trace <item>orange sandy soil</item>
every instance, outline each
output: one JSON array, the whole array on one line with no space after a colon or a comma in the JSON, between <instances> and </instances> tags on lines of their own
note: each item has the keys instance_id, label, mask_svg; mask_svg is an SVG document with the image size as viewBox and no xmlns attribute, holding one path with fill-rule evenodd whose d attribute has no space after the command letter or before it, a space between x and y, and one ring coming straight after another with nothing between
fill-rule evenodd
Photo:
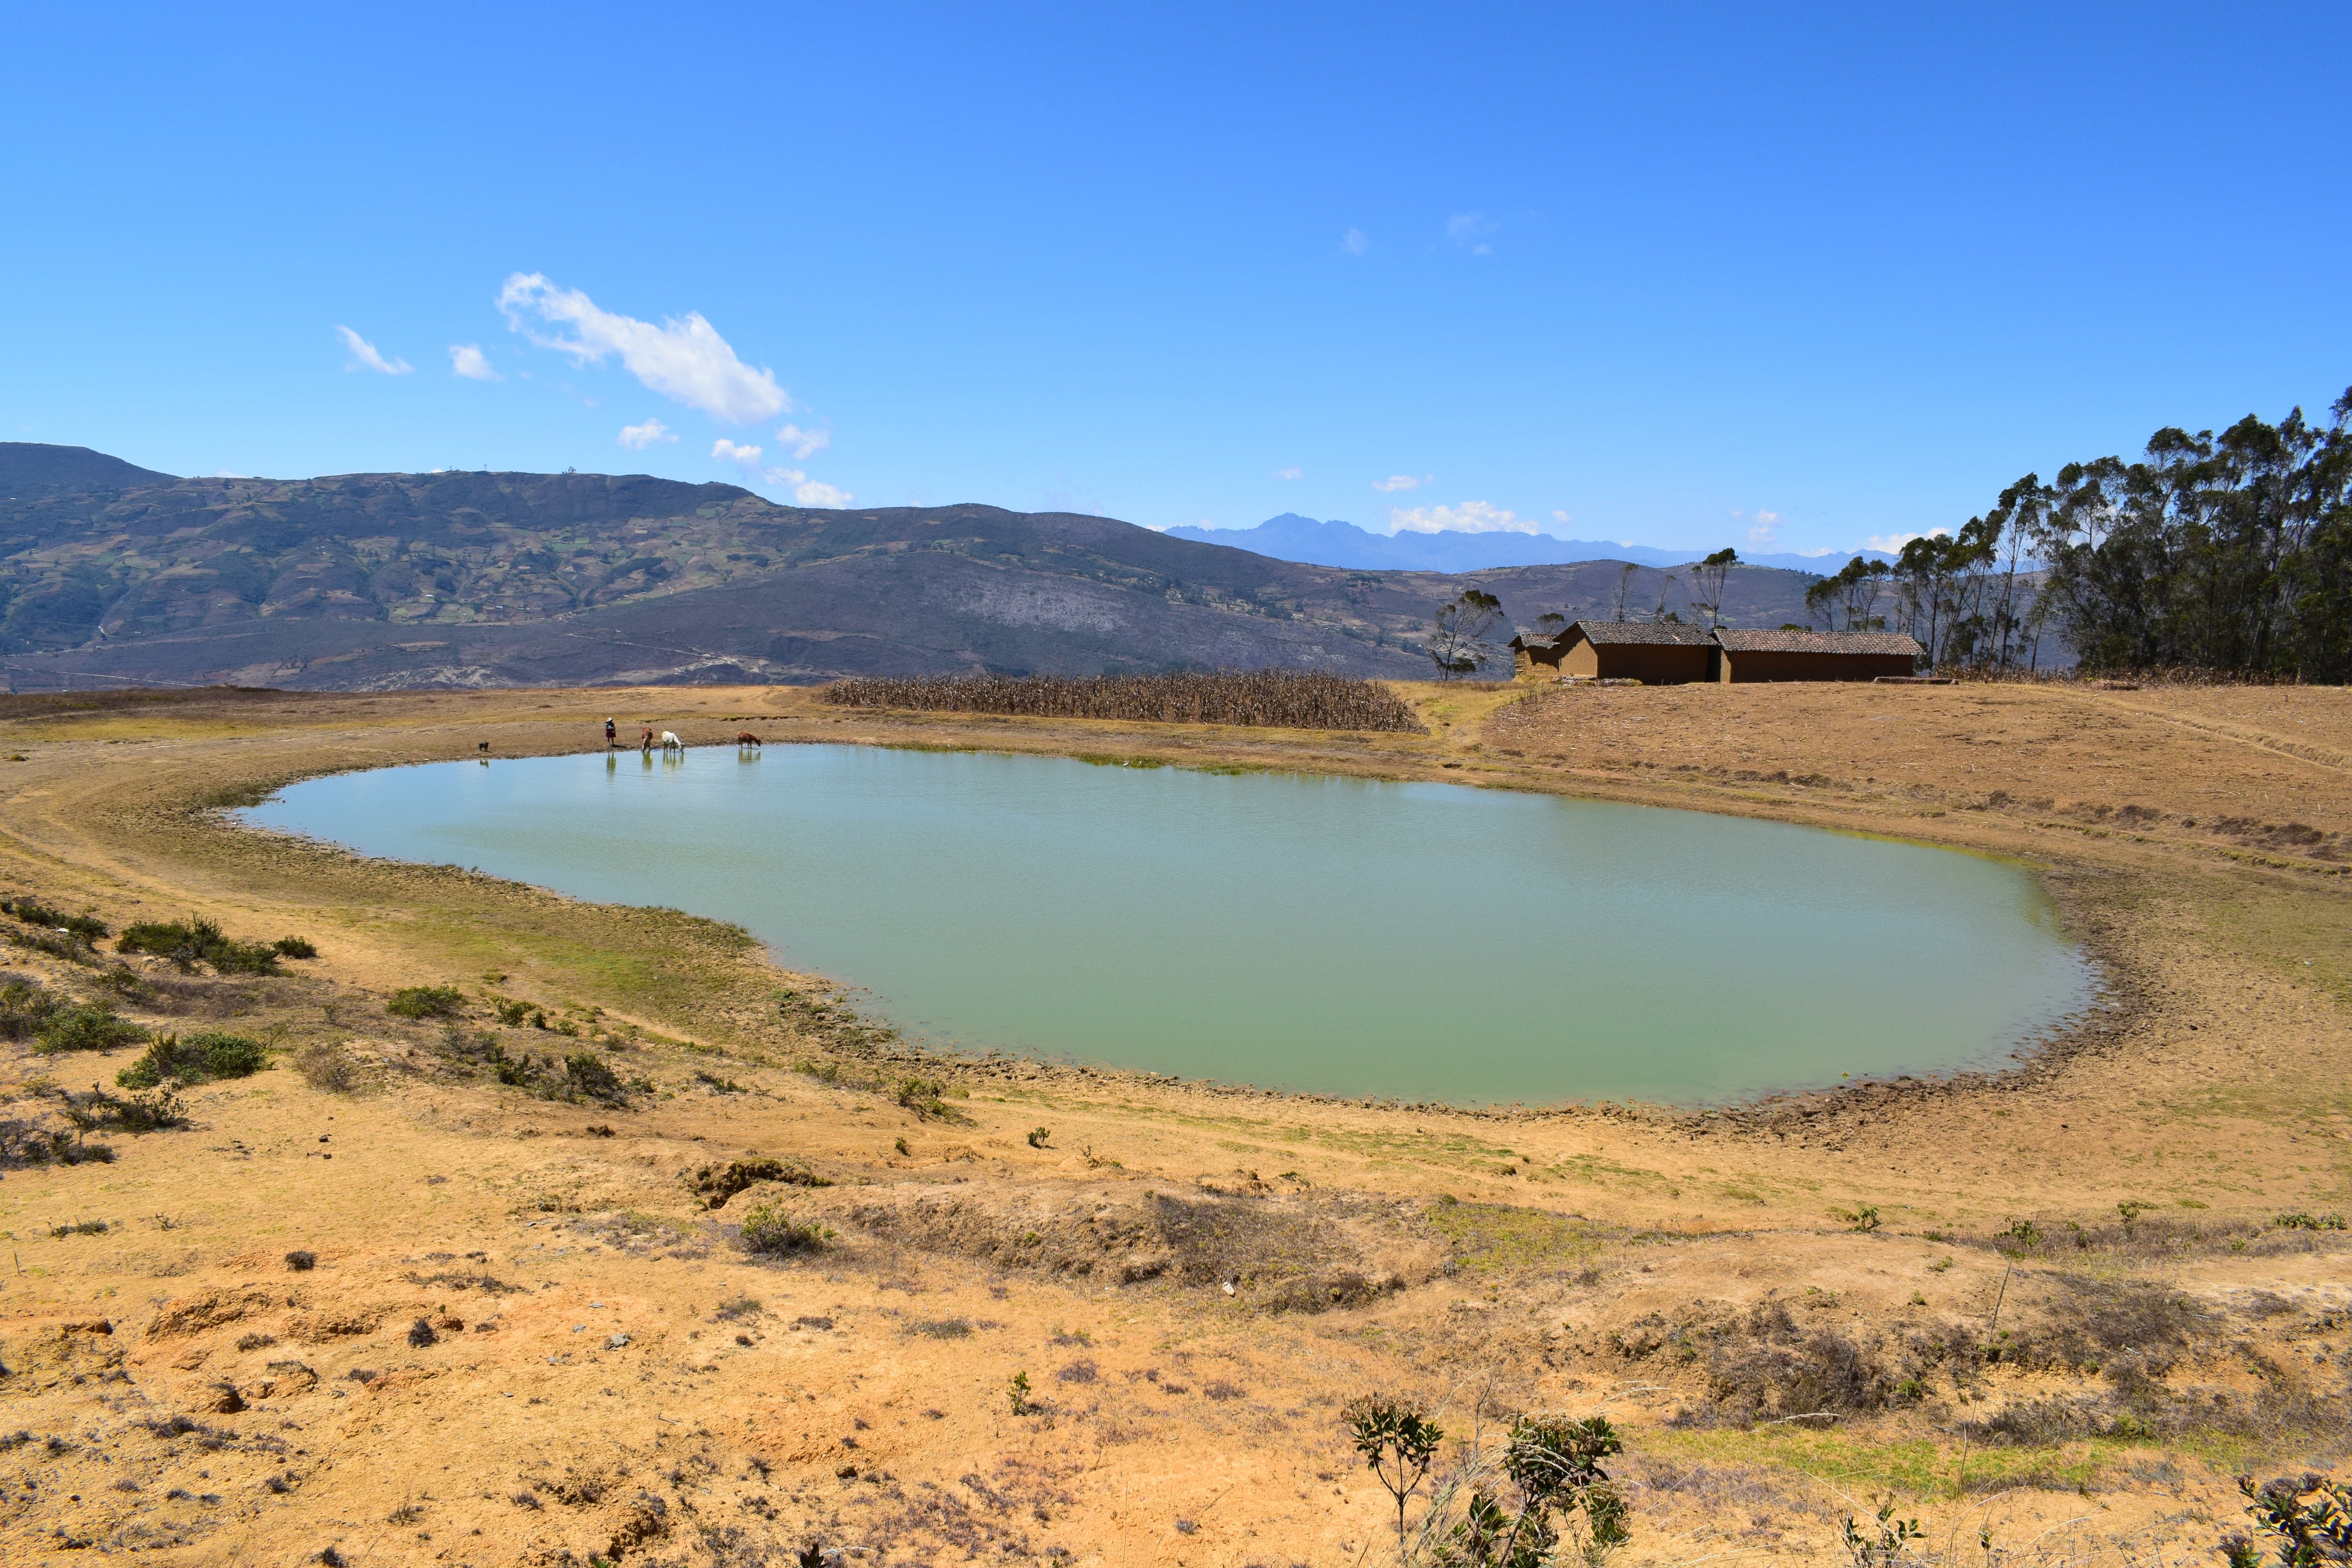
<instances>
[{"instance_id":1,"label":"orange sandy soil","mask_svg":"<svg viewBox=\"0 0 2352 1568\"><path fill-rule=\"evenodd\" d=\"M234 1029L278 1052L263 1073L186 1089L188 1130L90 1134L115 1160L0 1172L0 1558L46 1563L134 1551L171 1563L769 1563L814 1545L828 1563L1370 1563L1394 1560L1393 1506L1345 1444L1340 1405L1371 1389L1422 1397L1455 1438L1491 1439L1509 1411L1604 1412L1625 1431L1632 1563L1846 1562L1839 1525L1889 1496L1925 1523L1922 1561L2011 1563L2200 1563L2242 1515L2230 1475L2339 1462L2352 1295L2344 1234L2272 1223L2351 1208L2352 693L2020 687L1406 688L1430 734L1358 735L846 712L779 689L0 700L0 890L110 922L212 915L236 938L310 937L320 956L257 979L0 947L0 966L165 1030ZM747 724L777 741L956 745L1474 783L1791 820L2011 856L2032 867L2110 977L2106 1004L1998 1077L1878 1085L1702 1114L1627 1106L1445 1110L1301 1098L1032 1062L925 1061L860 1026L815 978L778 973L743 932L670 910L593 906L454 869L376 863L240 829L216 809L320 770L594 748L605 713L716 745ZM0 1123L63 1129L58 1088L111 1081L136 1052L48 1056L0 1041ZM487 1041L514 1058L588 1048L645 1085L620 1105L543 1098L483 1070ZM742 1249L740 1216L767 1201L835 1233L820 1252L764 1258ZM758 1155L830 1184L761 1182L713 1210L688 1185L698 1172ZM389 1016L388 992L426 983L464 992L456 1026ZM938 1110L895 1091L917 1073L948 1086ZM530 1003L552 1027L500 1023L493 998ZM355 1075L348 1089L313 1087L322 1054Z\"/></svg>"}]
</instances>

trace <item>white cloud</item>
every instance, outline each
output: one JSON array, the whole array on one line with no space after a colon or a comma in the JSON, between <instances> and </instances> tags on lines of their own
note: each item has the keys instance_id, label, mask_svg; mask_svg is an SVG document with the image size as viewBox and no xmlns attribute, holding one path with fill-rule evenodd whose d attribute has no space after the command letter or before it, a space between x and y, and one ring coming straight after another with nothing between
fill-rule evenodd
<instances>
[{"instance_id":1,"label":"white cloud","mask_svg":"<svg viewBox=\"0 0 2352 1568\"><path fill-rule=\"evenodd\" d=\"M1550 514L1556 521L1563 525L1569 525L1571 521L1570 515L1563 510L1555 510Z\"/></svg>"},{"instance_id":2,"label":"white cloud","mask_svg":"<svg viewBox=\"0 0 2352 1568\"><path fill-rule=\"evenodd\" d=\"M831 439L830 430L807 431L788 423L776 432L776 439L790 447L794 459L803 460L829 447Z\"/></svg>"},{"instance_id":3,"label":"white cloud","mask_svg":"<svg viewBox=\"0 0 2352 1568\"><path fill-rule=\"evenodd\" d=\"M626 369L648 387L681 404L732 423L748 424L790 411L793 402L769 369L751 370L698 311L656 324L601 310L581 290L556 289L543 275L516 273L508 279L497 301L513 331L522 331L535 344L570 355L576 363L601 363L616 353ZM525 313L572 332L573 336L541 337L522 324Z\"/></svg>"},{"instance_id":4,"label":"white cloud","mask_svg":"<svg viewBox=\"0 0 2352 1568\"><path fill-rule=\"evenodd\" d=\"M1297 480L1302 477L1302 469L1298 467L1293 466L1276 470L1274 475L1276 479L1287 480Z\"/></svg>"},{"instance_id":5,"label":"white cloud","mask_svg":"<svg viewBox=\"0 0 2352 1568\"><path fill-rule=\"evenodd\" d=\"M1465 248L1473 255L1490 255L1493 247L1485 242L1485 237L1495 232L1498 226L1479 213L1455 215L1447 223L1447 235L1455 244Z\"/></svg>"},{"instance_id":6,"label":"white cloud","mask_svg":"<svg viewBox=\"0 0 2352 1568\"><path fill-rule=\"evenodd\" d=\"M451 359L453 374L462 378L489 382L499 381L503 379L493 368L478 344L452 344L448 351Z\"/></svg>"},{"instance_id":7,"label":"white cloud","mask_svg":"<svg viewBox=\"0 0 2352 1568\"><path fill-rule=\"evenodd\" d=\"M404 360L396 358L388 360L371 343L346 326L337 325L335 330L352 356L344 367L348 370L365 369L389 375L409 374L414 368Z\"/></svg>"},{"instance_id":8,"label":"white cloud","mask_svg":"<svg viewBox=\"0 0 2352 1568\"><path fill-rule=\"evenodd\" d=\"M1925 531L1868 536L1858 548L1898 554L1904 546L1914 539L1948 535L1949 530L1941 527Z\"/></svg>"},{"instance_id":9,"label":"white cloud","mask_svg":"<svg viewBox=\"0 0 2352 1568\"><path fill-rule=\"evenodd\" d=\"M1350 226L1340 242L1341 248L1347 255L1360 257L1365 253L1369 247L1369 237L1360 229Z\"/></svg>"},{"instance_id":10,"label":"white cloud","mask_svg":"<svg viewBox=\"0 0 2352 1568\"><path fill-rule=\"evenodd\" d=\"M624 426L616 437L618 443L630 448L642 451L657 442L675 442L679 438L657 418L649 418L641 425Z\"/></svg>"},{"instance_id":11,"label":"white cloud","mask_svg":"<svg viewBox=\"0 0 2352 1568\"><path fill-rule=\"evenodd\" d=\"M1418 478L1408 475L1393 475L1384 479L1372 482L1371 488L1380 492L1390 493L1414 489L1433 481L1434 476L1423 476Z\"/></svg>"},{"instance_id":12,"label":"white cloud","mask_svg":"<svg viewBox=\"0 0 2352 1568\"><path fill-rule=\"evenodd\" d=\"M1537 523L1484 501L1470 500L1454 507L1440 505L1411 509L1391 509L1391 533L1443 531L1538 533Z\"/></svg>"},{"instance_id":13,"label":"white cloud","mask_svg":"<svg viewBox=\"0 0 2352 1568\"><path fill-rule=\"evenodd\" d=\"M1778 542L1783 522L1778 514L1769 510L1759 510L1755 515L1755 524L1748 531L1747 538L1752 544L1769 545Z\"/></svg>"},{"instance_id":14,"label":"white cloud","mask_svg":"<svg viewBox=\"0 0 2352 1568\"><path fill-rule=\"evenodd\" d=\"M780 467L771 468L761 466L762 448L755 445L741 445L721 437L714 442L711 458L733 463L745 471L748 479L775 489L788 490L797 505L814 508L837 508L848 505L853 498L850 493L824 482L810 479L803 470Z\"/></svg>"}]
</instances>

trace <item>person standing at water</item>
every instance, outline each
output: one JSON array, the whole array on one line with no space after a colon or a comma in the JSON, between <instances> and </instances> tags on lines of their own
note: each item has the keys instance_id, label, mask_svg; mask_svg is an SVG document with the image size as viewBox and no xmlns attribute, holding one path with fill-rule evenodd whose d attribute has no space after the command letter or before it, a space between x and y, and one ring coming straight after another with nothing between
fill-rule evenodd
<instances>
[{"instance_id":1,"label":"person standing at water","mask_svg":"<svg viewBox=\"0 0 2352 1568\"><path fill-rule=\"evenodd\" d=\"M604 733L609 750L617 744L617 734L615 721L611 716L604 721Z\"/></svg>"}]
</instances>

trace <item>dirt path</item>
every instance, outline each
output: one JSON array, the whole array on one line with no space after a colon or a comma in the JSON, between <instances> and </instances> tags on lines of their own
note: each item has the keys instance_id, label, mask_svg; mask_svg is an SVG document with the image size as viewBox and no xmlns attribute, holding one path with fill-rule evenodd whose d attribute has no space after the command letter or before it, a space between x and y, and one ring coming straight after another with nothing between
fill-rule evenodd
<instances>
[{"instance_id":1,"label":"dirt path","mask_svg":"<svg viewBox=\"0 0 2352 1568\"><path fill-rule=\"evenodd\" d=\"M310 937L320 956L254 978L137 958L112 991L98 965L16 947L0 965L171 1032L241 1031L278 1048L268 1071L189 1089L190 1131L92 1134L116 1159L0 1172L11 1265L0 1307L0 1543L39 1561L135 1546L180 1561L744 1562L817 1542L871 1562L1379 1562L1386 1500L1341 1441L1338 1405L1371 1387L1419 1392L1459 1435L1507 1406L1606 1412L1629 1428L1637 1562L1833 1560L1843 1514L1883 1489L1908 1497L1974 1561L1979 1520L2023 1563L2181 1561L2235 1517L2229 1470L2332 1459L2351 1293L2339 1232L2278 1228L2276 1215L2352 1208L2352 847L2345 696L1964 688L1412 689L1430 735L1362 736L842 712L776 689L1 702L0 893L122 924L206 914L235 938ZM876 1037L731 929L670 911L590 906L459 870L378 863L231 829L205 809L322 769L599 747L605 714L711 744L749 725L775 742L977 745L1537 788L1916 837L2027 860L2110 971L2113 1007L2009 1076L1871 1086L1701 1117L1617 1106L1514 1116L1341 1103L1011 1061L934 1065ZM0 1043L16 1124L61 1126L57 1088L112 1079L136 1051L42 1056ZM768 1201L835 1234L820 1252L747 1254L740 1217ZM457 1020L395 1018L384 996L417 984L457 988ZM783 1163L714 1210L692 1179L755 1156ZM596 1100L557 1063L584 1050L645 1088ZM312 1047L347 1061L354 1089L316 1089L289 1064Z\"/></svg>"}]
</instances>

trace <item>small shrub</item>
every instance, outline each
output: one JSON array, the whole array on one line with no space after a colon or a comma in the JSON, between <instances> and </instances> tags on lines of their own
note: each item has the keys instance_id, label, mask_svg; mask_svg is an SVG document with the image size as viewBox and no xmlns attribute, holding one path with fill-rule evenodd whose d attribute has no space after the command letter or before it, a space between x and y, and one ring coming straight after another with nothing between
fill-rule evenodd
<instances>
[{"instance_id":1,"label":"small shrub","mask_svg":"<svg viewBox=\"0 0 2352 1568\"><path fill-rule=\"evenodd\" d=\"M136 1133L186 1126L190 1122L182 1101L168 1091L158 1090L124 1097L110 1095L95 1086L88 1092L63 1095L63 1114L80 1131L105 1130Z\"/></svg>"},{"instance_id":2,"label":"small shrub","mask_svg":"<svg viewBox=\"0 0 2352 1568\"><path fill-rule=\"evenodd\" d=\"M533 1013L533 1005L525 1001L510 999L493 999L492 1006L500 1023L510 1027L521 1027Z\"/></svg>"},{"instance_id":3,"label":"small shrub","mask_svg":"<svg viewBox=\"0 0 2352 1568\"><path fill-rule=\"evenodd\" d=\"M288 936L278 939L270 947L278 956L299 960L310 960L317 957L317 950L314 944L307 939L296 936Z\"/></svg>"},{"instance_id":4,"label":"small shrub","mask_svg":"<svg viewBox=\"0 0 2352 1568\"><path fill-rule=\"evenodd\" d=\"M718 1320L732 1321L757 1315L761 1310L761 1301L745 1293L720 1304L714 1315Z\"/></svg>"},{"instance_id":5,"label":"small shrub","mask_svg":"<svg viewBox=\"0 0 2352 1568\"><path fill-rule=\"evenodd\" d=\"M565 1059L566 1077L573 1089L592 1098L606 1100L614 1100L625 1097L626 1091L623 1083L603 1058L591 1052L580 1051L570 1054Z\"/></svg>"},{"instance_id":6,"label":"small shrub","mask_svg":"<svg viewBox=\"0 0 2352 1568\"><path fill-rule=\"evenodd\" d=\"M951 1121L957 1120L957 1114L943 1100L949 1085L940 1080L911 1076L900 1079L896 1086L894 1097L898 1104L913 1112L919 1119Z\"/></svg>"},{"instance_id":7,"label":"small shrub","mask_svg":"<svg viewBox=\"0 0 2352 1568\"><path fill-rule=\"evenodd\" d=\"M17 1040L40 1033L48 1024L60 1005L57 998L35 981L13 977L0 986L0 1039Z\"/></svg>"},{"instance_id":8,"label":"small shrub","mask_svg":"<svg viewBox=\"0 0 2352 1568\"><path fill-rule=\"evenodd\" d=\"M110 933L110 928L102 921L91 917L66 914L28 899L17 899L11 900L0 900L0 912L5 912L26 924L48 930L64 931L87 942L105 939Z\"/></svg>"},{"instance_id":9,"label":"small shrub","mask_svg":"<svg viewBox=\"0 0 2352 1568\"><path fill-rule=\"evenodd\" d=\"M431 1324L426 1319L420 1317L414 1321L406 1334L407 1342L413 1348L424 1348L437 1343L438 1336Z\"/></svg>"},{"instance_id":10,"label":"small shrub","mask_svg":"<svg viewBox=\"0 0 2352 1568\"><path fill-rule=\"evenodd\" d=\"M462 1010L464 997L454 986L412 986L396 989L387 1003L387 1011L396 1016L417 1020L458 1016Z\"/></svg>"},{"instance_id":11,"label":"small shrub","mask_svg":"<svg viewBox=\"0 0 2352 1568\"><path fill-rule=\"evenodd\" d=\"M797 1221L779 1205L772 1202L755 1205L745 1215L740 1231L744 1248L759 1255L775 1256L820 1250L835 1237L833 1231L813 1221Z\"/></svg>"},{"instance_id":12,"label":"small shrub","mask_svg":"<svg viewBox=\"0 0 2352 1568\"><path fill-rule=\"evenodd\" d=\"M2337 1214L2315 1215L2304 1212L2279 1215L2273 1222L2275 1227L2284 1229L2316 1231L2340 1231L2347 1228L2347 1221L2344 1215Z\"/></svg>"},{"instance_id":13,"label":"small shrub","mask_svg":"<svg viewBox=\"0 0 2352 1568\"><path fill-rule=\"evenodd\" d=\"M53 1237L61 1238L76 1235L106 1235L112 1228L110 1222L102 1220L87 1220L79 1222L52 1226L50 1233Z\"/></svg>"},{"instance_id":14,"label":"small shrub","mask_svg":"<svg viewBox=\"0 0 2352 1568\"><path fill-rule=\"evenodd\" d=\"M204 917L192 917L185 922L140 922L126 928L116 946L119 953L145 952L166 958L184 972L191 972L198 962L209 963L218 973L278 973L277 951L268 944L241 942L226 937L217 923Z\"/></svg>"},{"instance_id":15,"label":"small shrub","mask_svg":"<svg viewBox=\"0 0 2352 1568\"><path fill-rule=\"evenodd\" d=\"M1853 1232L1867 1234L1875 1232L1881 1224L1879 1211L1875 1205L1863 1205L1851 1209L1834 1209L1830 1212L1832 1216L1844 1223Z\"/></svg>"},{"instance_id":16,"label":"small shrub","mask_svg":"<svg viewBox=\"0 0 2352 1568\"><path fill-rule=\"evenodd\" d=\"M1034 1129L1027 1134L1026 1141L1030 1148L1044 1149L1047 1147L1050 1133L1048 1129L1041 1126Z\"/></svg>"},{"instance_id":17,"label":"small shrub","mask_svg":"<svg viewBox=\"0 0 2352 1568\"><path fill-rule=\"evenodd\" d=\"M312 1043L303 1047L294 1058L294 1068L310 1088L323 1091L345 1092L355 1087L359 1079L358 1064L347 1047L340 1042Z\"/></svg>"},{"instance_id":18,"label":"small shrub","mask_svg":"<svg viewBox=\"0 0 2352 1568\"><path fill-rule=\"evenodd\" d=\"M1030 1400L1031 1383L1025 1370L1015 1373L1008 1384L1008 1394L1012 1415L1017 1417L1032 1414L1036 1408Z\"/></svg>"},{"instance_id":19,"label":"small shrub","mask_svg":"<svg viewBox=\"0 0 2352 1568\"><path fill-rule=\"evenodd\" d=\"M921 1321L910 1324L907 1331L911 1335L940 1340L969 1339L974 1330L970 1319L950 1318L941 1320Z\"/></svg>"},{"instance_id":20,"label":"small shrub","mask_svg":"<svg viewBox=\"0 0 2352 1568\"><path fill-rule=\"evenodd\" d=\"M316 1255L310 1250L297 1249L287 1253L284 1258L285 1266L291 1271L310 1271L316 1267Z\"/></svg>"},{"instance_id":21,"label":"small shrub","mask_svg":"<svg viewBox=\"0 0 2352 1568\"><path fill-rule=\"evenodd\" d=\"M167 1080L184 1087L197 1082L249 1076L268 1064L268 1052L260 1043L246 1037L218 1032L206 1032L190 1036L184 1042L171 1034L153 1039L141 1059L117 1075L119 1087L149 1089Z\"/></svg>"},{"instance_id":22,"label":"small shrub","mask_svg":"<svg viewBox=\"0 0 2352 1568\"><path fill-rule=\"evenodd\" d=\"M35 1037L35 1049L46 1054L84 1050L108 1051L147 1039L148 1030L116 1015L111 1007L102 1003L75 1003L55 1009Z\"/></svg>"},{"instance_id":23,"label":"small shrub","mask_svg":"<svg viewBox=\"0 0 2352 1568\"><path fill-rule=\"evenodd\" d=\"M2291 1568L2352 1562L2352 1488L2315 1473L2295 1478L2278 1478L2258 1488L2251 1476L2241 1476L2237 1482L2260 1531L2277 1541L2277 1562ZM2230 1568L2257 1568L2263 1559L2256 1544L2243 1534L2232 1534L2220 1544Z\"/></svg>"},{"instance_id":24,"label":"small shrub","mask_svg":"<svg viewBox=\"0 0 2352 1568\"><path fill-rule=\"evenodd\" d=\"M1076 1384L1089 1384L1097 1381L1099 1375L1097 1366L1091 1359L1080 1358L1060 1368L1055 1374L1057 1381Z\"/></svg>"}]
</instances>

